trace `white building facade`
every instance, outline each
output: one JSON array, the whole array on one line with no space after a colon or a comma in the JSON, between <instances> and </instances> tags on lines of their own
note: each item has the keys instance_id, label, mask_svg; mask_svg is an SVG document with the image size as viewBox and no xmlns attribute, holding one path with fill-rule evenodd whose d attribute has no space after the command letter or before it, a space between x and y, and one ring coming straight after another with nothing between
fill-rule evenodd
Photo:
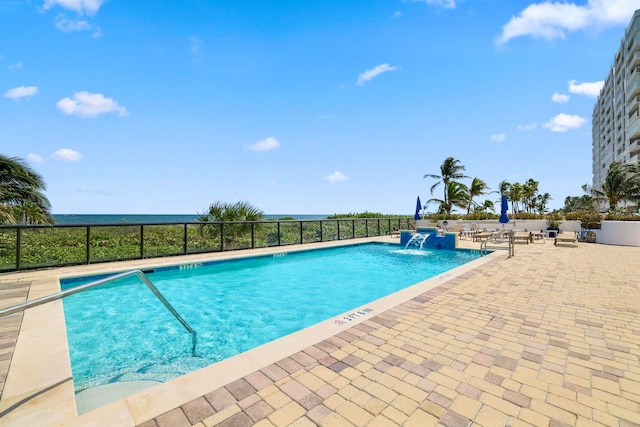
<instances>
[{"instance_id":1,"label":"white building facade","mask_svg":"<svg viewBox=\"0 0 640 427\"><path fill-rule=\"evenodd\" d=\"M623 163L638 162L640 157L640 10L636 10L630 23L626 30L619 49L615 55L614 61L594 106L592 117L592 164L593 184L594 189L600 189L611 163L618 161Z\"/></svg>"}]
</instances>

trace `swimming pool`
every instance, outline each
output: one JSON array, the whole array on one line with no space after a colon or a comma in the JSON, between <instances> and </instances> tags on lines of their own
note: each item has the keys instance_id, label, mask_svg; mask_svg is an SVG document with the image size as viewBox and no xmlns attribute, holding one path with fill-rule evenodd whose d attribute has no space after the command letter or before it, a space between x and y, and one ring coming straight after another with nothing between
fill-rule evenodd
<instances>
[{"instance_id":1,"label":"swimming pool","mask_svg":"<svg viewBox=\"0 0 640 427\"><path fill-rule=\"evenodd\" d=\"M240 260L224 261L159 269L147 275L179 313L199 333L196 357L191 355L191 336L137 278L131 278L68 297L63 301L75 391L113 382L148 380L165 381L198 369L335 316L478 258L479 254L468 251L424 250L404 250L398 245L367 244L355 246L277 254ZM83 282L75 279L63 281L62 288L77 286Z\"/></svg>"}]
</instances>

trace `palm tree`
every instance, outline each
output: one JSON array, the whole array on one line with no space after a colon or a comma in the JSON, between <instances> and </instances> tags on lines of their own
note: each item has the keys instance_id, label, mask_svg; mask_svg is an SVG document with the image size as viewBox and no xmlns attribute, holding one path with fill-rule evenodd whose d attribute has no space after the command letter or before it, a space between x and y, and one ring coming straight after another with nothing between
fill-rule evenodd
<instances>
[{"instance_id":1,"label":"palm tree","mask_svg":"<svg viewBox=\"0 0 640 427\"><path fill-rule=\"evenodd\" d=\"M517 183L510 184L509 190L506 194L511 202L512 210L515 214L519 212L519 204L522 200L523 196L523 188L521 184Z\"/></svg>"},{"instance_id":2,"label":"palm tree","mask_svg":"<svg viewBox=\"0 0 640 427\"><path fill-rule=\"evenodd\" d=\"M566 213L570 212L583 211L592 211L596 210L596 201L593 196L593 191L592 187L587 184L583 184L581 187L584 193L582 196L566 196L564 203L564 207L561 209Z\"/></svg>"},{"instance_id":3,"label":"palm tree","mask_svg":"<svg viewBox=\"0 0 640 427\"><path fill-rule=\"evenodd\" d=\"M493 201L488 200L484 200L482 204L480 205L476 205L474 210L478 212L485 212L490 211L495 213L495 206Z\"/></svg>"},{"instance_id":4,"label":"palm tree","mask_svg":"<svg viewBox=\"0 0 640 427\"><path fill-rule=\"evenodd\" d=\"M511 183L510 183L505 180L502 180L498 185L498 191L501 196L504 195L508 194L509 190L511 186Z\"/></svg>"},{"instance_id":5,"label":"palm tree","mask_svg":"<svg viewBox=\"0 0 640 427\"><path fill-rule=\"evenodd\" d=\"M522 186L522 199L523 205L527 212L530 213L534 210L537 195L539 182L534 180L530 178Z\"/></svg>"},{"instance_id":6,"label":"palm tree","mask_svg":"<svg viewBox=\"0 0 640 427\"><path fill-rule=\"evenodd\" d=\"M466 185L455 181L449 181L445 187L445 195L444 199L439 199L433 198L428 200L426 203L439 203L439 213L445 213L450 216L452 210L455 206L463 208L466 208L468 204L468 200L469 190Z\"/></svg>"},{"instance_id":7,"label":"palm tree","mask_svg":"<svg viewBox=\"0 0 640 427\"><path fill-rule=\"evenodd\" d=\"M448 197L448 193L452 190L448 187L450 183L460 179L470 178L461 173L465 170L465 166L461 165L459 160L455 159L452 157L447 157L440 167L441 175L433 174L425 174L423 178L437 179L438 181L430 187L430 191L432 195L434 190L442 183L444 188L444 195L443 202L445 206L449 206L449 214L451 209L451 204Z\"/></svg>"},{"instance_id":8,"label":"palm tree","mask_svg":"<svg viewBox=\"0 0 640 427\"><path fill-rule=\"evenodd\" d=\"M15 223L15 220L13 216L13 211L10 206L3 204L5 203L0 203L0 224L11 224ZM0 200L4 199L3 198L2 187L0 187Z\"/></svg>"},{"instance_id":9,"label":"palm tree","mask_svg":"<svg viewBox=\"0 0 640 427\"><path fill-rule=\"evenodd\" d=\"M50 224L54 222L50 212L51 204L43 192L46 188L43 178L33 170L21 159L0 154L0 223L39 223Z\"/></svg>"},{"instance_id":10,"label":"palm tree","mask_svg":"<svg viewBox=\"0 0 640 427\"><path fill-rule=\"evenodd\" d=\"M489 188L485 181L479 178L475 177L472 182L468 190L469 191L468 196L467 215L470 215L471 208L474 204L473 199L475 197L484 195L488 193Z\"/></svg>"},{"instance_id":11,"label":"palm tree","mask_svg":"<svg viewBox=\"0 0 640 427\"><path fill-rule=\"evenodd\" d=\"M549 193L545 193L541 195L539 194L538 194L535 199L534 207L538 214L543 214L547 212L547 206L548 202L552 199Z\"/></svg>"},{"instance_id":12,"label":"palm tree","mask_svg":"<svg viewBox=\"0 0 640 427\"><path fill-rule=\"evenodd\" d=\"M247 222L263 220L264 212L258 208L245 201L241 201L234 203L228 203L217 201L209 206L208 210L203 213L199 214L199 221L204 222L233 222L233 224L223 225L224 229L223 250L234 240L241 236L247 234L251 229L251 225ZM214 234L219 229L210 226L201 228L202 234Z\"/></svg>"},{"instance_id":13,"label":"palm tree","mask_svg":"<svg viewBox=\"0 0 640 427\"><path fill-rule=\"evenodd\" d=\"M640 198L640 169L638 164L623 163L619 162L613 162L610 166L604 181L600 189L592 189L593 195L596 201L608 203L610 212L616 212L619 204L623 202L637 202Z\"/></svg>"}]
</instances>

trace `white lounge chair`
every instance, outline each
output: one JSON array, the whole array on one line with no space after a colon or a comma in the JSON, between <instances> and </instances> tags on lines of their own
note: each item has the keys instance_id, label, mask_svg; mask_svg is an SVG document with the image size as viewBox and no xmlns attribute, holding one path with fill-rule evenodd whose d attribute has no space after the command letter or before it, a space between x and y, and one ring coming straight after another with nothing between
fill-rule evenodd
<instances>
[{"instance_id":1,"label":"white lounge chair","mask_svg":"<svg viewBox=\"0 0 640 427\"><path fill-rule=\"evenodd\" d=\"M561 233L556 235L554 239L554 245L558 246L556 245L559 243L564 243L577 244L577 233L574 231L564 231Z\"/></svg>"}]
</instances>

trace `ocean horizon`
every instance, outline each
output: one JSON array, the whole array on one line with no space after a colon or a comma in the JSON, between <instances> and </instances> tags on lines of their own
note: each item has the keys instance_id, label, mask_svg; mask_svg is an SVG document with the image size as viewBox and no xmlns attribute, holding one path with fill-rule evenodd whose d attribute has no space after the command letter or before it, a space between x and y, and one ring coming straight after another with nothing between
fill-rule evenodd
<instances>
[{"instance_id":1,"label":"ocean horizon","mask_svg":"<svg viewBox=\"0 0 640 427\"><path fill-rule=\"evenodd\" d=\"M197 222L200 215L188 214L52 214L56 224L72 225L117 224L174 223ZM263 216L265 220L276 220L282 218L293 218L297 220L315 220L326 219L328 215L314 214L268 214Z\"/></svg>"}]
</instances>

